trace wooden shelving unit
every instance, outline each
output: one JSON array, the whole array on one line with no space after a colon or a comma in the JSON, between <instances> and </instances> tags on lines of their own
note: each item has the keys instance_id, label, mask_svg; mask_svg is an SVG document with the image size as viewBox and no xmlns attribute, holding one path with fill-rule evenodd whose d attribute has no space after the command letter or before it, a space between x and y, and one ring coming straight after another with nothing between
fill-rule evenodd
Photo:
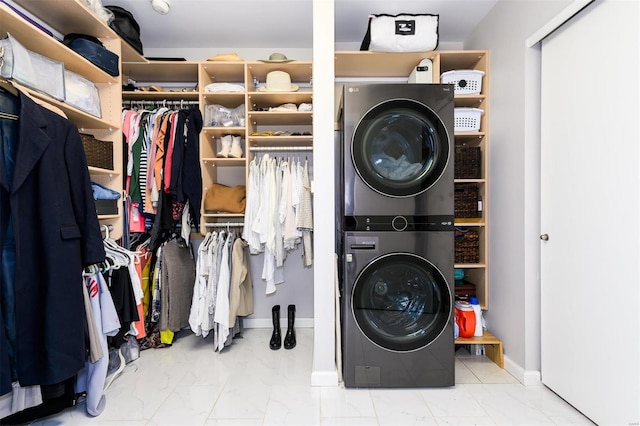
<instances>
[{"instance_id":1,"label":"wooden shelving unit","mask_svg":"<svg viewBox=\"0 0 640 426\"><path fill-rule=\"evenodd\" d=\"M489 138L488 121L489 113L488 109L489 87L488 52L483 50L462 50L460 51L445 51L398 53L385 53L356 51L335 52L335 74L337 79L403 78L407 78L415 66L423 59L431 59L433 63L433 83L439 83L441 74L446 71L475 69L484 71L481 94L455 96L455 106L479 108L484 110L479 131L454 133L455 145L478 146L481 150L481 176L477 179L454 179L454 185L474 183L478 185L480 198L482 202L482 211L478 218L455 218L455 226L474 229L479 232L479 244L480 260L476 263L455 264L455 268L464 269L467 280L475 284L477 297L483 310L489 309L489 284L488 269L489 263L488 248L489 234L488 211L490 207L488 188L488 175L489 167L488 158ZM485 354L503 368L502 342L486 330L483 336L470 339L458 339L455 344L485 344Z\"/></svg>"},{"instance_id":2,"label":"wooden shelving unit","mask_svg":"<svg viewBox=\"0 0 640 426\"><path fill-rule=\"evenodd\" d=\"M216 62L212 61L192 62L170 62L154 61L146 63L123 63L123 75L126 80L131 79L143 86L153 85L162 88L161 92L145 91L122 92L122 97L127 101L198 100L205 122L200 137L200 152L203 183L203 198L212 183L221 183L227 185L244 185L247 179L252 147L281 149L288 146L313 148L313 138L310 134L313 117L312 112L292 111L269 111L268 107L276 107L285 103L312 103L311 76L312 62L302 61L280 64L257 62ZM232 109L244 104L244 126L208 126L206 114L207 106L216 104ZM283 70L290 74L293 83L301 86L297 92L263 92L257 88L265 82L267 74L274 70ZM243 158L222 158L216 156L221 148L220 139L225 135L233 135L242 137ZM243 220L243 214L205 213L203 200L201 208L201 234L207 233L207 223ZM224 83L242 84L244 90L240 92L216 92L206 90L210 83ZM252 134L269 131L309 132L307 136L256 136ZM171 87L197 87L198 91L171 91L165 89Z\"/></svg>"},{"instance_id":3,"label":"wooden shelving unit","mask_svg":"<svg viewBox=\"0 0 640 426\"><path fill-rule=\"evenodd\" d=\"M123 167L122 146L122 137L120 121L121 105L121 77L113 77L67 47L59 41L29 23L4 4L0 4L0 36L4 36L8 33L27 49L63 63L66 69L79 74L93 82L98 89L101 105L101 117L94 116L63 102L56 100L45 94L25 87L19 87L29 95L42 100L60 109L68 119L76 124L80 132L94 135L98 139L113 142L113 170L89 167L91 180L122 193L122 171ZM16 3L47 23L62 35L74 32L88 34L100 38L108 49L120 56L122 43L117 35L113 31L78 0L17 0ZM118 213L114 215L99 215L100 224L112 226L111 236L117 240L122 234L122 203L118 203Z\"/></svg>"}]
</instances>

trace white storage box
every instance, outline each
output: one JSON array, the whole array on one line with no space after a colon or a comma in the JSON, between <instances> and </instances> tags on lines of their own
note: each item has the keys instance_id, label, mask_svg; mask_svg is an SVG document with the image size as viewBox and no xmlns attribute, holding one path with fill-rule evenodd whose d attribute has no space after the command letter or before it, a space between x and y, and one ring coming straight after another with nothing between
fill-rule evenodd
<instances>
[{"instance_id":1,"label":"white storage box","mask_svg":"<svg viewBox=\"0 0 640 426\"><path fill-rule=\"evenodd\" d=\"M441 84L454 84L454 94L481 94L482 90L482 79L484 75L484 72L479 70L453 70L441 74Z\"/></svg>"},{"instance_id":2,"label":"white storage box","mask_svg":"<svg viewBox=\"0 0 640 426\"><path fill-rule=\"evenodd\" d=\"M64 83L64 64L29 50L24 47L14 38L9 33L6 37L0 40L0 46L4 48L4 53L2 66L0 69L0 74L5 78L14 80L23 85L46 94L58 100L63 101L65 96Z\"/></svg>"},{"instance_id":3,"label":"white storage box","mask_svg":"<svg viewBox=\"0 0 640 426\"><path fill-rule=\"evenodd\" d=\"M65 102L96 117L101 118L101 110L99 93L97 88L93 82L78 74L65 69L64 71L65 85Z\"/></svg>"},{"instance_id":4,"label":"white storage box","mask_svg":"<svg viewBox=\"0 0 640 426\"><path fill-rule=\"evenodd\" d=\"M468 108L458 107L454 109L454 132L470 132L479 131L481 126L481 117L484 111L482 109L474 108Z\"/></svg>"}]
</instances>

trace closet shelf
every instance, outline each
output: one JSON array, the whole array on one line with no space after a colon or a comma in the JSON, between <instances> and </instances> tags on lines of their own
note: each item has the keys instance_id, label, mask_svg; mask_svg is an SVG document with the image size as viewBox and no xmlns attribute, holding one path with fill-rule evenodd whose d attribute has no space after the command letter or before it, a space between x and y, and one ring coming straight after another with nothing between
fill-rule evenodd
<instances>
[{"instance_id":1,"label":"closet shelf","mask_svg":"<svg viewBox=\"0 0 640 426\"><path fill-rule=\"evenodd\" d=\"M244 214L226 213L203 213L202 216L204 218L244 218Z\"/></svg>"},{"instance_id":2,"label":"closet shelf","mask_svg":"<svg viewBox=\"0 0 640 426\"><path fill-rule=\"evenodd\" d=\"M312 125L312 112L283 112L267 111L263 112L255 111L248 111L248 120L257 125Z\"/></svg>"},{"instance_id":3,"label":"closet shelf","mask_svg":"<svg viewBox=\"0 0 640 426\"><path fill-rule=\"evenodd\" d=\"M304 102L307 103L311 103L312 99L312 92L308 91L299 91L295 92L252 92L248 93L248 98L252 104L255 104L262 107L275 106L273 107L286 103L293 103L297 105Z\"/></svg>"},{"instance_id":4,"label":"closet shelf","mask_svg":"<svg viewBox=\"0 0 640 426\"><path fill-rule=\"evenodd\" d=\"M310 83L312 78L312 61L297 61L289 62L284 64L280 63L266 63L257 61L255 62L248 62L247 67L249 75L249 80L257 79L259 82L264 83L266 79L267 74L272 71L281 70L286 71L289 75L293 83L300 85L299 83ZM256 88L247 88L248 92L253 92Z\"/></svg>"},{"instance_id":5,"label":"closet shelf","mask_svg":"<svg viewBox=\"0 0 640 426\"><path fill-rule=\"evenodd\" d=\"M313 146L313 136L249 136L248 139L253 145L262 146L267 146L271 145L276 147L284 145L299 146Z\"/></svg>"},{"instance_id":6,"label":"closet shelf","mask_svg":"<svg viewBox=\"0 0 640 426\"><path fill-rule=\"evenodd\" d=\"M486 179L482 178L483 179L454 179L454 183L486 183Z\"/></svg>"},{"instance_id":7,"label":"closet shelf","mask_svg":"<svg viewBox=\"0 0 640 426\"><path fill-rule=\"evenodd\" d=\"M456 107L473 107L480 108L486 99L486 95L456 95L454 101Z\"/></svg>"},{"instance_id":8,"label":"closet shelf","mask_svg":"<svg viewBox=\"0 0 640 426\"><path fill-rule=\"evenodd\" d=\"M22 45L27 49L45 56L56 61L63 62L66 69L77 73L87 78L95 83L104 83L120 85L120 81L118 77L113 77L94 65L86 59L70 49L54 38L47 35L29 23L10 9L5 4L0 4L0 21L2 24L0 31L0 36L4 36L9 33ZM52 2L38 2L38 5L43 4L49 5Z\"/></svg>"},{"instance_id":9,"label":"closet shelf","mask_svg":"<svg viewBox=\"0 0 640 426\"><path fill-rule=\"evenodd\" d=\"M198 91L189 91L185 92L179 91L163 91L159 92L139 91L126 92L126 91L121 94L124 100L140 101L147 100L160 101L165 99L168 100L198 100Z\"/></svg>"},{"instance_id":10,"label":"closet shelf","mask_svg":"<svg viewBox=\"0 0 640 426\"><path fill-rule=\"evenodd\" d=\"M59 0L55 1L29 0L13 0L19 5L47 23L53 28L62 34L75 33L79 33L92 35L102 39L111 39L120 40L119 36L103 21L99 18L80 0ZM141 55L126 42L121 41L121 56L123 61L138 62L146 62L146 59Z\"/></svg>"},{"instance_id":11,"label":"closet shelf","mask_svg":"<svg viewBox=\"0 0 640 426\"><path fill-rule=\"evenodd\" d=\"M455 135L454 133L456 139L461 138L481 138L485 136L485 132L455 132Z\"/></svg>"},{"instance_id":12,"label":"closet shelf","mask_svg":"<svg viewBox=\"0 0 640 426\"><path fill-rule=\"evenodd\" d=\"M120 176L122 172L118 171L90 166L88 168L89 172L93 175L116 176Z\"/></svg>"},{"instance_id":13,"label":"closet shelf","mask_svg":"<svg viewBox=\"0 0 640 426\"><path fill-rule=\"evenodd\" d=\"M186 61L153 61L145 63L133 62L122 62L123 81L129 78L139 83L148 82L152 82L157 85L162 86L161 82L182 83L186 83L193 84L194 88L197 83L198 67L198 62Z\"/></svg>"},{"instance_id":14,"label":"closet shelf","mask_svg":"<svg viewBox=\"0 0 640 426\"><path fill-rule=\"evenodd\" d=\"M246 164L246 160L244 157L240 158L225 158L212 157L208 158L201 158L202 163L206 166L216 167L244 167Z\"/></svg>"},{"instance_id":15,"label":"closet shelf","mask_svg":"<svg viewBox=\"0 0 640 426\"><path fill-rule=\"evenodd\" d=\"M204 127L201 132L206 136L214 138L218 138L222 136L230 134L235 135L245 136L245 127Z\"/></svg>"},{"instance_id":16,"label":"closet shelf","mask_svg":"<svg viewBox=\"0 0 640 426\"><path fill-rule=\"evenodd\" d=\"M73 121L81 130L90 129L101 129L112 130L121 128L119 123L109 122L78 109L66 103L54 99L47 95L20 85L16 84L21 90L28 93L34 97L42 100L62 110L69 120Z\"/></svg>"},{"instance_id":17,"label":"closet shelf","mask_svg":"<svg viewBox=\"0 0 640 426\"><path fill-rule=\"evenodd\" d=\"M459 227L457 226L470 227L481 227L485 226L485 223L483 218L459 218L454 220L454 226Z\"/></svg>"}]
</instances>

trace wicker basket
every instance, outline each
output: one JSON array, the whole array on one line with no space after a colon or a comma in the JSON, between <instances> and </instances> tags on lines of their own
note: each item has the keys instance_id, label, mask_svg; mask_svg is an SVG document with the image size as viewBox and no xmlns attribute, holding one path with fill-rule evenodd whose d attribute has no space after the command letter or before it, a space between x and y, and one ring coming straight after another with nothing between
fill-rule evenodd
<instances>
[{"instance_id":1,"label":"wicker basket","mask_svg":"<svg viewBox=\"0 0 640 426\"><path fill-rule=\"evenodd\" d=\"M480 200L478 184L470 183L460 184L462 183L455 183L454 200L454 214L456 218L477 218L482 217L482 212L479 201Z\"/></svg>"},{"instance_id":2,"label":"wicker basket","mask_svg":"<svg viewBox=\"0 0 640 426\"><path fill-rule=\"evenodd\" d=\"M479 233L476 229L462 228L456 228L455 231L454 262L457 264L475 264L480 262L480 246Z\"/></svg>"},{"instance_id":3,"label":"wicker basket","mask_svg":"<svg viewBox=\"0 0 640 426\"><path fill-rule=\"evenodd\" d=\"M111 170L113 170L113 142L99 140L91 135L85 134L80 134L87 159L88 166Z\"/></svg>"},{"instance_id":4,"label":"wicker basket","mask_svg":"<svg viewBox=\"0 0 640 426\"><path fill-rule=\"evenodd\" d=\"M455 149L454 172L454 179L481 179L481 147L465 146L456 146Z\"/></svg>"}]
</instances>

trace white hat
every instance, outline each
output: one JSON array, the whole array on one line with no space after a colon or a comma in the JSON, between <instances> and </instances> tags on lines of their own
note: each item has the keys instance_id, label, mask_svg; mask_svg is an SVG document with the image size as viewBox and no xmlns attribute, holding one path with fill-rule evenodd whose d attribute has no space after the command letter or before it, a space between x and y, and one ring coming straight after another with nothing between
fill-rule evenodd
<instances>
[{"instance_id":1,"label":"white hat","mask_svg":"<svg viewBox=\"0 0 640 426\"><path fill-rule=\"evenodd\" d=\"M259 91L282 91L289 92L298 91L299 87L296 85L291 83L291 79L289 74L283 71L276 70L268 73L266 77L266 83L258 88Z\"/></svg>"}]
</instances>

